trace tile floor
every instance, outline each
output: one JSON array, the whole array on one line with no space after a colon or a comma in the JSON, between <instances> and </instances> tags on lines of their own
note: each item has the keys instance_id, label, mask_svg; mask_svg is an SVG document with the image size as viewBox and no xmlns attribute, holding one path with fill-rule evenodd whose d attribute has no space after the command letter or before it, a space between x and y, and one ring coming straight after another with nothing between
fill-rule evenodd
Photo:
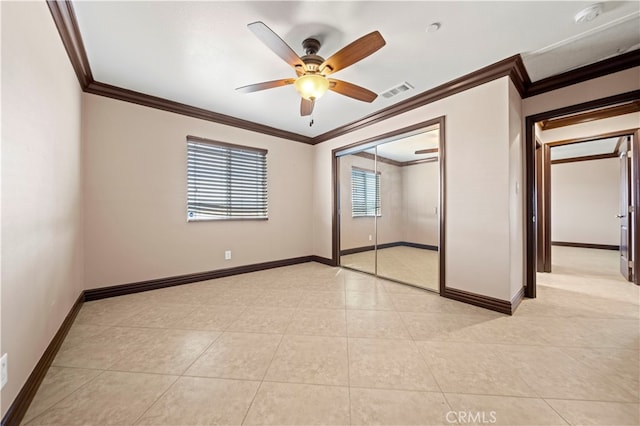
<instances>
[{"instance_id":1,"label":"tile floor","mask_svg":"<svg viewBox=\"0 0 640 426\"><path fill-rule=\"evenodd\" d=\"M29 425L117 424L170 425L220 424L332 425L351 424L462 424L555 425L576 424L637 425L639 421L639 288L618 278L606 258L615 252L554 249L555 259L575 266L558 266L558 273L539 275L538 299L524 301L513 318L442 298L434 294L355 272L311 263L85 303L23 421ZM581 272L579 266L598 267L593 271Z\"/></svg>"}]
</instances>

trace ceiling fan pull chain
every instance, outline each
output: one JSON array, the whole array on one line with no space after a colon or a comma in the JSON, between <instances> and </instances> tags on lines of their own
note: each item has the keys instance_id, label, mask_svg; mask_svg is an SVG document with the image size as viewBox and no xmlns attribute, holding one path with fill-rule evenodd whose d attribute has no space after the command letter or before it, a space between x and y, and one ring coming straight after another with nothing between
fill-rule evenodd
<instances>
[{"instance_id":1,"label":"ceiling fan pull chain","mask_svg":"<svg viewBox=\"0 0 640 426\"><path fill-rule=\"evenodd\" d=\"M314 122L313 116L310 116L310 120L309 125L311 127L313 126Z\"/></svg>"}]
</instances>

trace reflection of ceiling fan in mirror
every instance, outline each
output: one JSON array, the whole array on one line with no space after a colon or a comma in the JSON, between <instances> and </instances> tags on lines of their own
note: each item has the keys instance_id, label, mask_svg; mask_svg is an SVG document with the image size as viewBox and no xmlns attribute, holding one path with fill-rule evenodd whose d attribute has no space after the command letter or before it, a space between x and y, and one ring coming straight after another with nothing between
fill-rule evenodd
<instances>
[{"instance_id":1,"label":"reflection of ceiling fan in mirror","mask_svg":"<svg viewBox=\"0 0 640 426\"><path fill-rule=\"evenodd\" d=\"M320 42L313 38L307 38L302 44L306 54L300 57L274 32L262 22L254 22L247 26L262 42L287 63L294 68L298 77L265 82L240 87L235 90L247 93L289 85L293 84L302 97L300 112L303 117L311 114L316 100L328 90L365 102L371 102L378 96L374 92L351 83L326 77L331 74L347 67L361 60L375 52L387 43L378 31L371 32L348 45L327 59L317 55L320 48Z\"/></svg>"},{"instance_id":2,"label":"reflection of ceiling fan in mirror","mask_svg":"<svg viewBox=\"0 0 640 426\"><path fill-rule=\"evenodd\" d=\"M416 155L421 154L427 154L434 153L438 153L438 148L432 148L430 149L416 150L415 153Z\"/></svg>"}]
</instances>

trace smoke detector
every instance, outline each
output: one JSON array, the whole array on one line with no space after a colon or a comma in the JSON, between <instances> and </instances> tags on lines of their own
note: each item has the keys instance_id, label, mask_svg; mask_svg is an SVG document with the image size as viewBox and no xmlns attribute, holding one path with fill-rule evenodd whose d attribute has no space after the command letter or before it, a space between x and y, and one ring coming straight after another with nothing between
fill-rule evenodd
<instances>
[{"instance_id":1,"label":"smoke detector","mask_svg":"<svg viewBox=\"0 0 640 426\"><path fill-rule=\"evenodd\" d=\"M592 22L595 19L602 13L603 9L603 3L596 3L581 10L574 16L574 20L576 24Z\"/></svg>"}]
</instances>

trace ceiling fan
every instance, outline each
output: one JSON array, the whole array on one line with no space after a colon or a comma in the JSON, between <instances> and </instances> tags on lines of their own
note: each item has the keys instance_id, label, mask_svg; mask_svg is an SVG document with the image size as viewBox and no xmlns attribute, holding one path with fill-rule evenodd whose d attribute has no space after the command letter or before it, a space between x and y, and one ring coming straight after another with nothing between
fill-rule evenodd
<instances>
[{"instance_id":1,"label":"ceiling fan","mask_svg":"<svg viewBox=\"0 0 640 426\"><path fill-rule=\"evenodd\" d=\"M316 39L308 38L303 41L302 45L306 54L300 58L292 48L264 23L258 21L248 25L249 29L268 47L288 64L293 67L298 77L264 82L240 87L235 90L247 93L289 85L294 85L302 97L300 109L301 116L311 115L315 102L328 90L365 102L371 102L377 97L376 93L351 83L326 77L331 74L347 67L374 53L386 44L385 40L377 30L358 39L340 50L326 60L317 54L322 44Z\"/></svg>"}]
</instances>

